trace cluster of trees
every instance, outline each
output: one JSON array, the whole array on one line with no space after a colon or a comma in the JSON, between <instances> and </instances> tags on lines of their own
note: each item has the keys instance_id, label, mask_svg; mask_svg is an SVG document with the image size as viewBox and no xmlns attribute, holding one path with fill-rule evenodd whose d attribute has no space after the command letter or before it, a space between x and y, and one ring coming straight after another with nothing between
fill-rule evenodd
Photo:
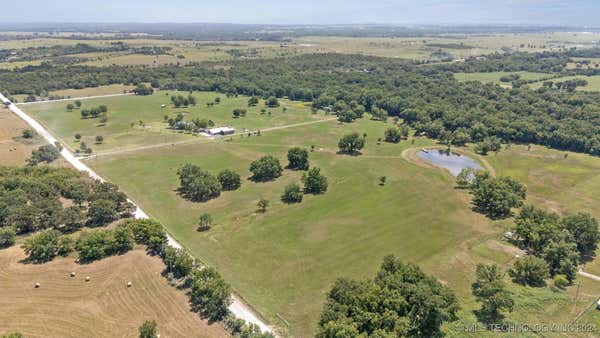
<instances>
[{"instance_id":1,"label":"cluster of trees","mask_svg":"<svg viewBox=\"0 0 600 338\"><path fill-rule=\"evenodd\" d=\"M190 132L196 132L204 130L215 125L214 121L210 120L197 118L190 121L184 121L184 116L182 113L178 113L175 118L166 116L164 117L170 128L178 130L184 130Z\"/></svg>"},{"instance_id":2,"label":"cluster of trees","mask_svg":"<svg viewBox=\"0 0 600 338\"><path fill-rule=\"evenodd\" d=\"M213 321L224 320L231 332L246 337L273 337L269 334L262 334L256 326L248 325L242 320L235 319L228 310L230 302L231 288L214 268L202 267L184 250L174 248L168 245L167 235L163 227L159 222L147 219L141 220L126 220L113 229L100 229L84 232L76 239L71 235L65 235L56 230L47 230L29 237L25 240L23 247L30 261L40 263L49 261L58 255L67 256L73 251L77 251L80 263L86 263L112 255L125 253L133 249L136 244L145 246L149 253L161 257L166 267L164 275L172 281L180 281L179 286L189 289L190 302L194 311ZM155 331L155 325L144 325L140 330L140 334Z\"/></svg>"},{"instance_id":3,"label":"cluster of trees","mask_svg":"<svg viewBox=\"0 0 600 338\"><path fill-rule=\"evenodd\" d=\"M232 117L234 118L245 117L247 113L247 109L243 108L237 108L232 111Z\"/></svg>"},{"instance_id":4,"label":"cluster of trees","mask_svg":"<svg viewBox=\"0 0 600 338\"><path fill-rule=\"evenodd\" d=\"M27 238L23 243L22 247L27 255L30 262L39 263L43 263L51 260L58 255L65 256L69 255L74 250L74 241L72 237L64 235L58 230L51 229L49 230L45 230Z\"/></svg>"},{"instance_id":5,"label":"cluster of trees","mask_svg":"<svg viewBox=\"0 0 600 338\"><path fill-rule=\"evenodd\" d=\"M197 103L196 97L190 94L186 97L180 94L175 96L176 95L171 96L171 101L173 104L175 108L186 107L190 105L195 106Z\"/></svg>"},{"instance_id":6,"label":"cluster of trees","mask_svg":"<svg viewBox=\"0 0 600 338\"><path fill-rule=\"evenodd\" d=\"M526 196L526 188L523 184L509 177L493 177L486 171L475 171L472 169L464 169L457 177L457 185L462 188L468 188L473 195L473 203L476 210L493 219L508 217L511 213L511 209L521 207Z\"/></svg>"},{"instance_id":7,"label":"cluster of trees","mask_svg":"<svg viewBox=\"0 0 600 338\"><path fill-rule=\"evenodd\" d=\"M144 84L140 83L141 84L137 84L135 88L133 89L133 93L136 95L143 95L141 96L152 95L154 91L154 89L150 86L148 86Z\"/></svg>"},{"instance_id":8,"label":"cluster of trees","mask_svg":"<svg viewBox=\"0 0 600 338\"><path fill-rule=\"evenodd\" d=\"M580 213L560 218L557 214L531 206L525 206L515 220L515 232L517 243L533 257L519 259L523 261L514 266L512 272L516 281L533 286L543 285L543 279L548 276L562 275L570 284L576 276L578 263L591 259L595 255L595 251L600 240L600 233L597 220L587 213Z\"/></svg>"},{"instance_id":9,"label":"cluster of trees","mask_svg":"<svg viewBox=\"0 0 600 338\"><path fill-rule=\"evenodd\" d=\"M442 336L441 327L444 322L457 320L456 314L459 308L456 296L452 290L439 282L433 277L426 275L417 265L404 263L392 256L387 256L375 278L361 281L346 279L337 279L329 293L319 323L317 337L325 338L330 337L437 337Z\"/></svg>"},{"instance_id":10,"label":"cluster of trees","mask_svg":"<svg viewBox=\"0 0 600 338\"><path fill-rule=\"evenodd\" d=\"M100 105L100 106L87 109L81 109L80 113L82 118L86 119L87 118L91 118L106 117L108 110L107 106L105 105Z\"/></svg>"},{"instance_id":11,"label":"cluster of trees","mask_svg":"<svg viewBox=\"0 0 600 338\"><path fill-rule=\"evenodd\" d=\"M475 147L474 148L475 152L476 152L482 155L487 155L490 151L495 152L496 152L500 151L502 146L501 141L498 137L494 136L487 136L489 137L484 137L481 142L476 143Z\"/></svg>"},{"instance_id":12,"label":"cluster of trees","mask_svg":"<svg viewBox=\"0 0 600 338\"><path fill-rule=\"evenodd\" d=\"M499 71L535 71L550 72L563 67L570 59L566 53L515 53L490 55L483 59L473 59L463 63L420 66L392 59L354 55L303 55L287 59L283 62L268 59L233 61L224 69L202 64L191 67L164 66L155 68L110 66L101 68L84 66L57 67L50 65L28 67L18 70L2 70L2 89L12 94L34 94L56 89L89 87L116 83L135 84L160 80L161 89L221 91L226 93L275 98L287 97L298 100L313 101L316 108L336 105L339 101L350 107L353 101L370 113L376 108L386 110L390 115L402 118L419 132L425 132L428 136L436 138L444 131L453 132L460 130L469 136L469 141L480 142L484 136L497 136L505 142L537 143L556 148L588 153L596 155L600 154L600 138L597 134L599 109L598 94L581 92L569 92L543 88L533 91L525 86L509 89L494 85L475 82L460 83L454 79L452 72ZM351 116L347 110L341 114L344 120Z\"/></svg>"},{"instance_id":13,"label":"cluster of trees","mask_svg":"<svg viewBox=\"0 0 600 338\"><path fill-rule=\"evenodd\" d=\"M190 164L185 164L177 171L180 181L179 191L181 195L193 201L206 201L219 196L222 190L237 190L241 185L241 178L239 174L231 170L226 169L222 171L216 176L196 165Z\"/></svg>"},{"instance_id":14,"label":"cluster of trees","mask_svg":"<svg viewBox=\"0 0 600 338\"><path fill-rule=\"evenodd\" d=\"M28 160L28 164L32 166L42 163L50 163L54 161L60 157L60 149L53 145L48 144L40 146L38 149L33 150L31 156Z\"/></svg>"},{"instance_id":15,"label":"cluster of trees","mask_svg":"<svg viewBox=\"0 0 600 338\"><path fill-rule=\"evenodd\" d=\"M0 228L12 228L15 232L20 234L39 231L46 229L54 229L63 232L71 232L85 226L102 226L121 217L128 217L133 211L133 205L127 201L125 194L119 191L117 185L90 180L74 170L63 168L51 168L46 166L18 168L12 167L0 167ZM62 200L69 200L72 205L67 207L63 206Z\"/></svg>"},{"instance_id":16,"label":"cluster of trees","mask_svg":"<svg viewBox=\"0 0 600 338\"><path fill-rule=\"evenodd\" d=\"M402 139L406 139L408 137L409 133L409 127L405 125L403 125L399 128L395 127L387 128L384 134L384 138L385 142L396 143L400 142Z\"/></svg>"},{"instance_id":17,"label":"cluster of trees","mask_svg":"<svg viewBox=\"0 0 600 338\"><path fill-rule=\"evenodd\" d=\"M588 82L585 79L577 78L573 80L568 80L560 82L548 81L543 82L543 86L547 88L555 88L559 90L565 90L569 92L574 92L577 88L578 87L583 87L587 86Z\"/></svg>"}]
</instances>

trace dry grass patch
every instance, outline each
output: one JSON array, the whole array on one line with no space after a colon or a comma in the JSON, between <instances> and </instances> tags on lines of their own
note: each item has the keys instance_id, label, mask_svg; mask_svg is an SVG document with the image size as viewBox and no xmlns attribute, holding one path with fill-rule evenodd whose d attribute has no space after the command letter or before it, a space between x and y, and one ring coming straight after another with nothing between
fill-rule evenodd
<instances>
[{"instance_id":1,"label":"dry grass patch","mask_svg":"<svg viewBox=\"0 0 600 338\"><path fill-rule=\"evenodd\" d=\"M186 337L193 333L193 337L226 337L228 333L218 324L210 325L190 310L187 297L183 292L169 285L166 279L160 275L164 267L159 257L151 257L141 250L135 250L121 256L111 257L86 265L77 265L72 257L60 258L42 265L24 264L20 261L26 256L17 245L0 252L0 309L0 334L10 331L18 331L27 337L137 337L137 329L145 320L156 319L161 337ZM92 277L89 282L84 281L86 276ZM77 273L75 277L68 275L73 271ZM126 287L130 280L133 287ZM42 286L35 288L37 281Z\"/></svg>"}]
</instances>

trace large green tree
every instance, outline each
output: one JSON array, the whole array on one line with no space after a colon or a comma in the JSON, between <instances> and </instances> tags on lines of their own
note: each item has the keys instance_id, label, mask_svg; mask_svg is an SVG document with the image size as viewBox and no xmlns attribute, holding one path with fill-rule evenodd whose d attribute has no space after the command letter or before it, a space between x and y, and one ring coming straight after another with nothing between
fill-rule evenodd
<instances>
[{"instance_id":1,"label":"large green tree","mask_svg":"<svg viewBox=\"0 0 600 338\"><path fill-rule=\"evenodd\" d=\"M295 147L288 150L287 156L288 160L288 168L295 170L307 170L309 167L309 161L308 159L309 155L307 150L299 147Z\"/></svg>"},{"instance_id":2,"label":"large green tree","mask_svg":"<svg viewBox=\"0 0 600 338\"><path fill-rule=\"evenodd\" d=\"M406 336L419 337L443 337L441 327L444 322L455 320L458 307L457 299L451 289L442 285L434 278L425 274L417 265L404 263L392 256L386 256L375 279L359 281L342 278L336 281L328 294L325 306L321 316L317 337L402 337Z\"/></svg>"},{"instance_id":3,"label":"large green tree","mask_svg":"<svg viewBox=\"0 0 600 338\"><path fill-rule=\"evenodd\" d=\"M492 218L504 218L510 215L511 209L522 206L526 195L526 187L519 182L509 177L492 177L488 175L481 174L477 174L474 183L471 188L473 195L473 203L478 211Z\"/></svg>"},{"instance_id":4,"label":"large green tree","mask_svg":"<svg viewBox=\"0 0 600 338\"><path fill-rule=\"evenodd\" d=\"M323 193L327 190L328 186L327 178L320 173L320 168L314 167L302 176L302 181L304 184L304 193L311 194L319 194Z\"/></svg>"},{"instance_id":5,"label":"large green tree","mask_svg":"<svg viewBox=\"0 0 600 338\"><path fill-rule=\"evenodd\" d=\"M181 195L193 201L205 201L219 196L222 190L222 186L218 178L196 165L190 164L186 164L177 171L180 179L180 184L179 191Z\"/></svg>"},{"instance_id":6,"label":"large green tree","mask_svg":"<svg viewBox=\"0 0 600 338\"><path fill-rule=\"evenodd\" d=\"M353 155L359 154L359 151L365 146L365 141L364 137L360 136L357 132L344 135L338 142L339 151L342 153Z\"/></svg>"},{"instance_id":7,"label":"large green tree","mask_svg":"<svg viewBox=\"0 0 600 338\"><path fill-rule=\"evenodd\" d=\"M476 268L476 280L472 285L472 292L478 301L482 306L478 313L479 318L484 321L494 322L502 318L502 311L512 312L514 305L513 295L507 289L503 280L504 274L497 265L492 265L478 264Z\"/></svg>"},{"instance_id":8,"label":"large green tree","mask_svg":"<svg viewBox=\"0 0 600 338\"><path fill-rule=\"evenodd\" d=\"M252 174L252 179L259 182L269 181L281 176L283 169L278 159L271 155L267 155L257 160L252 162L249 169Z\"/></svg>"}]
</instances>

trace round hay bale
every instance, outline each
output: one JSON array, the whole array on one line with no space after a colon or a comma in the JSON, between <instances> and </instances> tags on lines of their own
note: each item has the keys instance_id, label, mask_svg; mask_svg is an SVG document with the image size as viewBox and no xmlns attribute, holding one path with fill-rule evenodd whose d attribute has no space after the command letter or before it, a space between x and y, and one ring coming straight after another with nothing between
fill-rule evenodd
<instances>
[{"instance_id":1,"label":"round hay bale","mask_svg":"<svg viewBox=\"0 0 600 338\"><path fill-rule=\"evenodd\" d=\"M86 276L85 280L86 282L90 281L90 276Z\"/></svg>"},{"instance_id":2,"label":"round hay bale","mask_svg":"<svg viewBox=\"0 0 600 338\"><path fill-rule=\"evenodd\" d=\"M131 287L132 286L132 282L130 280L127 284L127 287Z\"/></svg>"},{"instance_id":3,"label":"round hay bale","mask_svg":"<svg viewBox=\"0 0 600 338\"><path fill-rule=\"evenodd\" d=\"M41 286L39 282L36 282L35 284L35 288L39 288Z\"/></svg>"},{"instance_id":4,"label":"round hay bale","mask_svg":"<svg viewBox=\"0 0 600 338\"><path fill-rule=\"evenodd\" d=\"M71 278L72 277L75 277L76 275L76 274L74 271L70 273Z\"/></svg>"}]
</instances>

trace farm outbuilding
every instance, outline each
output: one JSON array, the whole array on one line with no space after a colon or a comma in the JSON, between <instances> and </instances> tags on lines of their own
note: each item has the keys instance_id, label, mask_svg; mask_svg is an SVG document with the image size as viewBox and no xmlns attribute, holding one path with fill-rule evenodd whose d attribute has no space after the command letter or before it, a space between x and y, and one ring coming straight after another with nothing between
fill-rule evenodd
<instances>
[{"instance_id":1,"label":"farm outbuilding","mask_svg":"<svg viewBox=\"0 0 600 338\"><path fill-rule=\"evenodd\" d=\"M231 127L218 127L214 128L208 129L208 133L211 135L228 135L233 134L235 133L235 129Z\"/></svg>"}]
</instances>

